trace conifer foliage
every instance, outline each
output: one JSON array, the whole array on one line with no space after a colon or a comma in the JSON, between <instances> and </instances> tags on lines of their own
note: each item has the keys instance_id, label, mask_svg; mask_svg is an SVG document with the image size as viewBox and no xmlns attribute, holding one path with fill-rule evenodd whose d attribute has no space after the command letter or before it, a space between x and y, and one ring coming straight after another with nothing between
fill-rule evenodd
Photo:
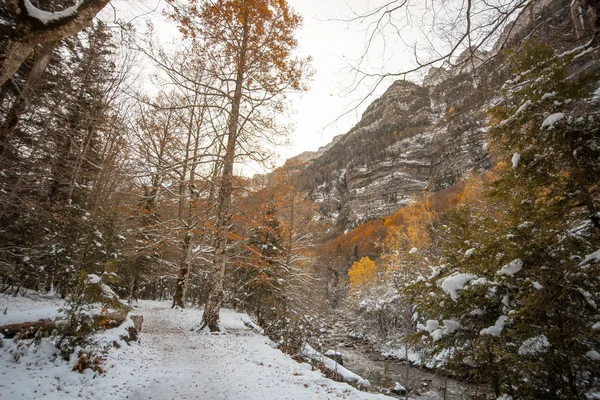
<instances>
[{"instance_id":1,"label":"conifer foliage","mask_svg":"<svg viewBox=\"0 0 600 400\"><path fill-rule=\"evenodd\" d=\"M599 369L596 350L600 346L597 323L600 317L597 305L600 300L600 264L597 259L600 246L600 234L597 224L597 190L599 114L584 112L595 103L587 85L594 77L585 72L572 73L577 53L556 55L551 48L530 41L510 56L516 77L506 87L506 101L490 111L495 124L489 133L499 162L492 176L483 182L482 199L472 199L448 214L443 234L445 238L443 265L433 271L430 277L418 279L409 289L419 317L417 339L426 341L433 352L450 349L449 370L488 382L497 396L507 394L516 399L535 398L582 398L584 393L597 385Z\"/></svg>"}]
</instances>

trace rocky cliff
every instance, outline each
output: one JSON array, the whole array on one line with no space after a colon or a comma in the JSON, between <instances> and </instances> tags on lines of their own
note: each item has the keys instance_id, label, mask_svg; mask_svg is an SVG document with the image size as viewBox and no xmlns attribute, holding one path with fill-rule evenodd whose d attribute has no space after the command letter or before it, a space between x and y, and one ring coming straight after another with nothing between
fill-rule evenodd
<instances>
[{"instance_id":1,"label":"rocky cliff","mask_svg":"<svg viewBox=\"0 0 600 400\"><path fill-rule=\"evenodd\" d=\"M378 99L369 106L356 126L344 135L337 136L332 143L312 153L303 153L294 160L307 163L301 171L309 197L319 203L323 218L342 230L354 227L365 221L390 214L426 192L441 190L454 184L473 173L489 169L493 163L488 154L485 138L487 129L487 110L499 101L499 92L508 75L499 50L521 40L524 36L533 34L541 40L552 40L558 51L574 46L575 32L569 16L569 0L546 0L535 7L525 11L510 29L510 33L501 36L495 49L491 53L476 52L477 69L432 69L421 85L405 81L397 81Z\"/></svg>"}]
</instances>

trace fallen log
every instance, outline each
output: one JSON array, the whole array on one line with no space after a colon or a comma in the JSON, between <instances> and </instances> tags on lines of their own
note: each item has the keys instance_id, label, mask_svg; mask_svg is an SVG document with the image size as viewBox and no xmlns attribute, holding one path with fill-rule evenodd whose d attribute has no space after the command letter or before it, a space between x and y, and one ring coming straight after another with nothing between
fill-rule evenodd
<instances>
[{"instance_id":1,"label":"fallen log","mask_svg":"<svg viewBox=\"0 0 600 400\"><path fill-rule=\"evenodd\" d=\"M42 319L35 322L27 322L0 326L0 335L1 333L5 339L32 339L41 330L45 330L52 331L56 326L56 321L49 319Z\"/></svg>"},{"instance_id":2,"label":"fallen log","mask_svg":"<svg viewBox=\"0 0 600 400\"><path fill-rule=\"evenodd\" d=\"M0 334L6 339L15 339L20 340L29 339L33 339L40 331L49 333L58 328L60 324L64 323L65 319L61 318L56 320L48 319L43 319L33 322L25 322L0 326ZM95 324L105 330L115 328L121 325L127 319L128 313L111 313L113 314L94 315L93 319ZM127 328L129 336L123 339L128 343L131 341L137 341L138 336L142 329L143 316L139 315L133 315L130 317L133 322L133 326Z\"/></svg>"},{"instance_id":3,"label":"fallen log","mask_svg":"<svg viewBox=\"0 0 600 400\"><path fill-rule=\"evenodd\" d=\"M367 379L364 379L358 375L347 369L334 360L321 354L305 342L299 355L305 359L316 363L320 367L322 371L326 373L335 380L342 381L355 385L360 389L369 391L371 384Z\"/></svg>"}]
</instances>

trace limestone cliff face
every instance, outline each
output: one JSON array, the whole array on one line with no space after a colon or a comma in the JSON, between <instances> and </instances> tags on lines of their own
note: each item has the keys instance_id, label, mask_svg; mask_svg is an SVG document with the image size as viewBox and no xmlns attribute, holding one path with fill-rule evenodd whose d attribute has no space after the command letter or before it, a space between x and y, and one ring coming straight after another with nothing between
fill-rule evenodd
<instances>
[{"instance_id":1,"label":"limestone cliff face","mask_svg":"<svg viewBox=\"0 0 600 400\"><path fill-rule=\"evenodd\" d=\"M367 220L391 214L425 192L445 189L473 173L489 169L492 164L486 149L487 110L499 101L501 88L509 72L500 57L490 58L490 54L480 52L475 55L481 67L475 71L432 69L421 85L405 81L397 81L378 99L369 106L356 126L345 135L337 136L333 142L315 152L301 154L295 160L307 163L301 170L309 197L320 204L322 217L341 230L352 228ZM535 21L536 17L545 18L549 28L538 28L538 35L543 38L558 27L562 38L553 37L559 51L573 45L574 32L569 17L569 0L544 0L544 7L524 14L529 21ZM506 45L524 35L525 22L517 20L510 37L501 36L502 44Z\"/></svg>"},{"instance_id":2,"label":"limestone cliff face","mask_svg":"<svg viewBox=\"0 0 600 400\"><path fill-rule=\"evenodd\" d=\"M449 108L444 97L453 95L442 91L404 81L396 81L381 97L368 107L358 124L318 157L312 158L302 172L308 181L309 196L320 204L323 217L342 229L347 229L374 218L391 214L425 192L445 188L464 178L470 171L487 169L490 165L485 148L483 122L466 121L447 112Z\"/></svg>"}]
</instances>

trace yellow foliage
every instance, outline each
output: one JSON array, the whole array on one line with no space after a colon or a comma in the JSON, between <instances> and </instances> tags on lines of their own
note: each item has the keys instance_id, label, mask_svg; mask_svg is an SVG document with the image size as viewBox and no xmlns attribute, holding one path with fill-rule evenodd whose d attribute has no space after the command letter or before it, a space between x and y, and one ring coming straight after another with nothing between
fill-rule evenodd
<instances>
[{"instance_id":1,"label":"yellow foliage","mask_svg":"<svg viewBox=\"0 0 600 400\"><path fill-rule=\"evenodd\" d=\"M432 201L428 199L423 199L415 203L400 210L393 216L391 220L385 220L388 228L386 243L389 249L409 249L413 247L420 248L427 248L431 246L431 240L428 228L432 223L436 216Z\"/></svg>"},{"instance_id":2,"label":"yellow foliage","mask_svg":"<svg viewBox=\"0 0 600 400\"><path fill-rule=\"evenodd\" d=\"M377 268L374 262L368 257L363 257L358 261L354 263L351 268L348 272L351 287L356 287L361 286L374 281L377 279Z\"/></svg>"}]
</instances>

